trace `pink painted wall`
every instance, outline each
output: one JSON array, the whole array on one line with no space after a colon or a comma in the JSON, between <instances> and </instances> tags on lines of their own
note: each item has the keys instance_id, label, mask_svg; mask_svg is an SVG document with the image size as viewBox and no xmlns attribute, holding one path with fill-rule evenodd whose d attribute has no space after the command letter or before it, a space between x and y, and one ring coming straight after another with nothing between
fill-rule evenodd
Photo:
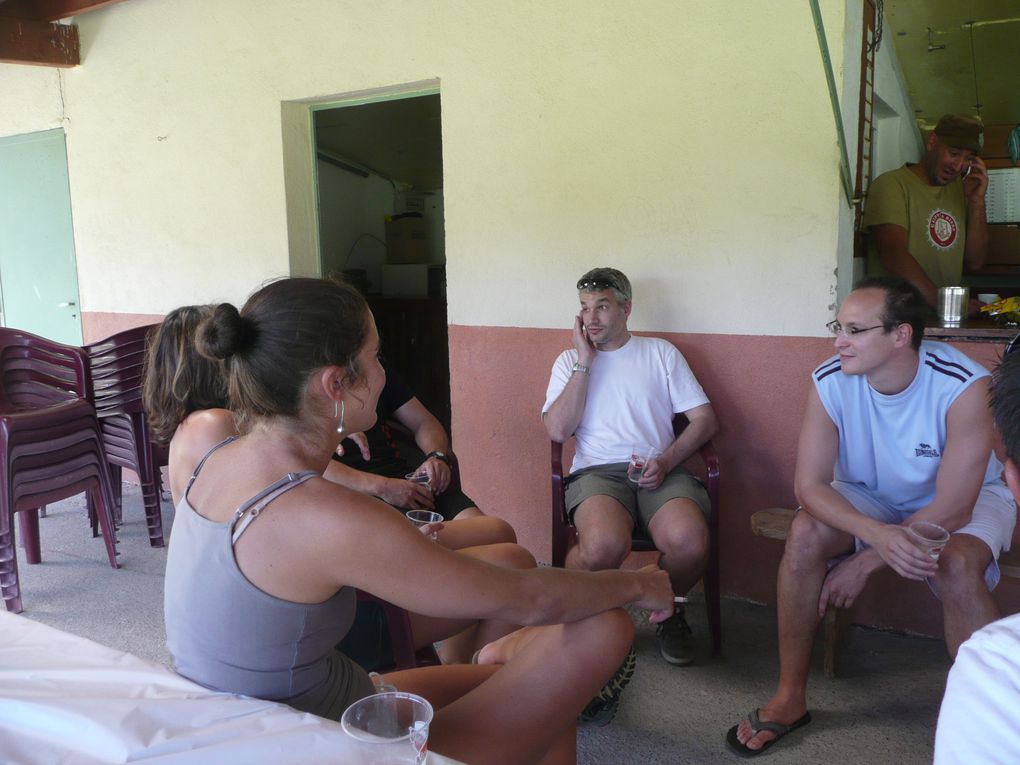
<instances>
[{"instance_id":1,"label":"pink painted wall","mask_svg":"<svg viewBox=\"0 0 1020 765\"><path fill-rule=\"evenodd\" d=\"M794 505L792 486L797 438L811 370L832 353L831 341L825 338L660 334L681 348L712 401L721 421L721 432L714 440L721 462L721 564L723 593L774 604L776 573L783 543L753 536L748 522L752 513L765 507ZM552 361L571 342L568 330L450 326L451 397L453 412L453 442L461 463L465 490L488 512L504 517L516 527L521 542L541 560L549 560L549 447L540 414ZM872 582L853 611L854 622L933 635L941 634L941 614L925 585L903 580L887 571ZM1004 612L1020 611L1020 582L1005 580L996 593ZM961 349L991 368L1002 348L991 344L961 344Z\"/></svg>"},{"instance_id":2,"label":"pink painted wall","mask_svg":"<svg viewBox=\"0 0 1020 765\"><path fill-rule=\"evenodd\" d=\"M163 314L112 313L83 311L81 316L83 337L86 344L92 343L106 338L121 331L143 325L162 322Z\"/></svg>"}]
</instances>

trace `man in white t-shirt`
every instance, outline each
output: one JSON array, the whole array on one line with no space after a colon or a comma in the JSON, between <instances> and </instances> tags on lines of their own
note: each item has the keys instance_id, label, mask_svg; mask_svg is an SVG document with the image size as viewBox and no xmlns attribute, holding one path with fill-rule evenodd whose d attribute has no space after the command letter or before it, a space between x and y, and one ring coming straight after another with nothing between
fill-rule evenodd
<instances>
[{"instance_id":1,"label":"man in white t-shirt","mask_svg":"<svg viewBox=\"0 0 1020 765\"><path fill-rule=\"evenodd\" d=\"M1002 466L992 452L993 430L987 402L989 372L951 345L922 340L927 306L919 289L899 277L871 277L861 282L843 303L830 327L838 354L814 370L798 447L794 489L801 507L790 529L778 577L780 675L777 690L767 703L728 731L727 744L742 757L760 754L786 734L811 722L806 695L814 633L828 606L851 607L873 572L888 566L904 578L927 582L942 604L946 645L952 657L971 633L1000 616L989 591L1000 577L996 560L1000 550L1009 547L1016 514L1014 501L1000 478ZM934 523L953 533L936 562L913 540L907 527L916 520Z\"/></svg>"},{"instance_id":2,"label":"man in white t-shirt","mask_svg":"<svg viewBox=\"0 0 1020 765\"><path fill-rule=\"evenodd\" d=\"M939 717L935 741L934 765L968 765L972 763L1012 765L1020 761L1020 614L1014 614L986 626L976 632L961 646L949 675ZM1014 497L1020 501L1020 342L1014 340L994 375L992 390L992 407L995 423L1002 437L1006 455L1005 479Z\"/></svg>"},{"instance_id":3,"label":"man in white t-shirt","mask_svg":"<svg viewBox=\"0 0 1020 765\"><path fill-rule=\"evenodd\" d=\"M618 567L630 551L632 531L636 526L646 532L662 553L661 566L669 573L675 592L683 595L702 575L707 560L709 499L703 485L681 466L717 431L717 421L712 407L684 359L673 345L661 339L631 336L626 324L632 308L632 288L626 276L614 268L595 268L577 282L581 308L573 324L573 348L562 352L553 366L542 417L551 439L562 442L576 436L575 458L566 485L567 508L578 534L578 544L568 552L567 567L596 570ZM674 615L657 626L660 653L667 662L682 666L693 662L692 634L680 605ZM641 451L655 450L636 482L628 480L628 462L636 446ZM682 411L690 422L679 437L674 437L671 418Z\"/></svg>"}]
</instances>

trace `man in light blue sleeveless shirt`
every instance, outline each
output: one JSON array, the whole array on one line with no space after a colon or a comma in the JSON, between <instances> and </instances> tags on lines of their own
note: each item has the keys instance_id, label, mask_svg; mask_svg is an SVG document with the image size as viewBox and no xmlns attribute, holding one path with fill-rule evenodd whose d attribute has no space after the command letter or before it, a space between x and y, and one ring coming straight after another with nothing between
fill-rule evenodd
<instances>
[{"instance_id":1,"label":"man in light blue sleeveless shirt","mask_svg":"<svg viewBox=\"0 0 1020 765\"><path fill-rule=\"evenodd\" d=\"M827 606L850 607L874 572L888 566L905 578L926 581L942 603L947 647L952 657L972 632L1000 617L989 591L1000 578L996 561L1000 550L1009 547L1017 508L1001 477L1002 465L992 452L994 435L988 404L989 372L951 345L922 340L927 304L918 289L898 277L867 278L848 296L830 327L838 354L815 369L800 438L795 479L796 496L802 507L791 528L778 577L780 677L778 689L769 702L728 732L728 746L746 757L757 753L792 730L810 722L805 694L814 632ZM953 533L936 563L913 541L907 528L912 521L935 522Z\"/></svg>"}]
</instances>

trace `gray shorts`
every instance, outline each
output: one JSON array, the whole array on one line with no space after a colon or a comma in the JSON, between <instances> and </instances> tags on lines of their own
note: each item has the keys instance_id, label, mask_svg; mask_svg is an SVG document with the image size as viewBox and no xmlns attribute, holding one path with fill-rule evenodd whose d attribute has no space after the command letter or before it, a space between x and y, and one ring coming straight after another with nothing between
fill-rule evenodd
<instances>
[{"instance_id":1,"label":"gray shorts","mask_svg":"<svg viewBox=\"0 0 1020 765\"><path fill-rule=\"evenodd\" d=\"M985 572L985 579L990 591L999 583L1000 575L997 559L1001 551L1009 550L1016 518L1016 504L1009 490L1005 485L983 485L974 508L971 521L952 534L968 534L982 540L992 552L992 559ZM882 522L899 524L915 512L899 510L876 500L871 494L858 485L846 482L834 481L831 485L861 513ZM855 549L860 550L865 546L859 539L855 539Z\"/></svg>"},{"instance_id":2,"label":"gray shorts","mask_svg":"<svg viewBox=\"0 0 1020 765\"><path fill-rule=\"evenodd\" d=\"M618 501L630 515L637 528L646 533L650 522L659 508L672 499L689 499L694 501L707 519L711 509L710 501L704 484L681 465L673 469L658 488L653 490L642 488L627 479L627 462L588 467L568 476L565 489L568 517L572 523L575 510L586 498L599 495L609 496Z\"/></svg>"}]
</instances>

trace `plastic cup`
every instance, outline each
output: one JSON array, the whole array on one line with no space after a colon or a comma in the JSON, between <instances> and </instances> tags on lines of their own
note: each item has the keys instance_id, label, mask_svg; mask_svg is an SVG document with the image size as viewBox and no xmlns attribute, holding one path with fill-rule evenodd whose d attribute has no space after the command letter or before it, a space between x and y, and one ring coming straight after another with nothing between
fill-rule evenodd
<instances>
[{"instance_id":1,"label":"plastic cup","mask_svg":"<svg viewBox=\"0 0 1020 765\"><path fill-rule=\"evenodd\" d=\"M405 475L405 479L414 483L429 486L430 484L430 479L427 473L423 473L413 472Z\"/></svg>"},{"instance_id":2,"label":"plastic cup","mask_svg":"<svg viewBox=\"0 0 1020 765\"><path fill-rule=\"evenodd\" d=\"M438 523L444 520L443 516L438 512L426 510L410 510L405 512L405 515L410 522L419 528L430 523Z\"/></svg>"},{"instance_id":3,"label":"plastic cup","mask_svg":"<svg viewBox=\"0 0 1020 765\"><path fill-rule=\"evenodd\" d=\"M418 695L402 692L385 692L366 697L355 702L344 711L340 721L344 732L361 743L372 747L372 762L385 763L412 763L416 765L422 765L426 762L429 725L433 717L433 709L428 701Z\"/></svg>"},{"instance_id":4,"label":"plastic cup","mask_svg":"<svg viewBox=\"0 0 1020 765\"><path fill-rule=\"evenodd\" d=\"M938 524L924 521L916 521L908 525L908 531L915 545L922 549L932 560L937 561L945 545L949 541L950 533Z\"/></svg>"},{"instance_id":5,"label":"plastic cup","mask_svg":"<svg viewBox=\"0 0 1020 765\"><path fill-rule=\"evenodd\" d=\"M631 455L627 471L628 480L633 483L637 483L643 474L648 461L658 454L657 450L646 444L635 444L632 448Z\"/></svg>"}]
</instances>

